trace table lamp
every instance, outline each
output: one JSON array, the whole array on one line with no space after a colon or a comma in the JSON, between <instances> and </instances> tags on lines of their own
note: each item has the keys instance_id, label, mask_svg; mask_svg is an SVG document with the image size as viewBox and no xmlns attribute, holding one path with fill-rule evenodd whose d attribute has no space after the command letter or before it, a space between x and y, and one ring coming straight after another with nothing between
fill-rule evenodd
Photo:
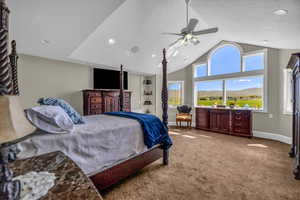
<instances>
[{"instance_id":1,"label":"table lamp","mask_svg":"<svg viewBox=\"0 0 300 200\"><path fill-rule=\"evenodd\" d=\"M18 96L11 96L5 95L0 97L0 200L16 200L20 199L21 184L19 180L12 180L13 176L13 172L8 168L9 161L15 160L16 156L16 152L13 145L20 141L25 139L29 135L35 131L35 129L29 122L26 118L23 108L21 106Z\"/></svg>"}]
</instances>

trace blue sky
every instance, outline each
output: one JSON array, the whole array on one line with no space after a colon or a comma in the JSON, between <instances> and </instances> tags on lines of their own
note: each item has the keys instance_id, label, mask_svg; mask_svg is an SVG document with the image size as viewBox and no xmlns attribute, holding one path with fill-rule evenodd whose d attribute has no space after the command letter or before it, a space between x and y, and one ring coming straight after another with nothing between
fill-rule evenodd
<instances>
[{"instance_id":1,"label":"blue sky","mask_svg":"<svg viewBox=\"0 0 300 200\"><path fill-rule=\"evenodd\" d=\"M240 68L241 58L240 52L236 47L229 45L227 45L222 48L218 49L213 55L211 58L211 75L216 75L232 73L236 72L240 72Z\"/></svg>"},{"instance_id":2,"label":"blue sky","mask_svg":"<svg viewBox=\"0 0 300 200\"><path fill-rule=\"evenodd\" d=\"M169 88L167 89L172 90L179 90L180 88L180 84L176 83L171 83L173 84L169 84Z\"/></svg>"}]
</instances>

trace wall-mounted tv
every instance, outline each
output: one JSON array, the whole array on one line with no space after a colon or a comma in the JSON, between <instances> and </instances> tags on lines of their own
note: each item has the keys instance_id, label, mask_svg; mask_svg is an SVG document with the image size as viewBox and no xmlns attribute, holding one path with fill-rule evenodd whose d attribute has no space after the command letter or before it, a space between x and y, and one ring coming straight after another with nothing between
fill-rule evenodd
<instances>
[{"instance_id":1,"label":"wall-mounted tv","mask_svg":"<svg viewBox=\"0 0 300 200\"><path fill-rule=\"evenodd\" d=\"M95 68L93 69L94 89L120 89L120 71L110 70ZM124 89L127 90L128 88L128 72L124 72Z\"/></svg>"}]
</instances>

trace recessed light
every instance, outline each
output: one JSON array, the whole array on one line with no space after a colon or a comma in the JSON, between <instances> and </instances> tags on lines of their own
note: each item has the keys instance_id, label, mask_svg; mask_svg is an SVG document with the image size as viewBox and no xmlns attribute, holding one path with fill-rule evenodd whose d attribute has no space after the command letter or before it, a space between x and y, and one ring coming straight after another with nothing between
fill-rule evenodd
<instances>
[{"instance_id":1,"label":"recessed light","mask_svg":"<svg viewBox=\"0 0 300 200\"><path fill-rule=\"evenodd\" d=\"M48 40L41 40L41 43L45 45L49 45L51 42Z\"/></svg>"},{"instance_id":2,"label":"recessed light","mask_svg":"<svg viewBox=\"0 0 300 200\"><path fill-rule=\"evenodd\" d=\"M109 44L112 45L116 43L115 39L114 38L110 38L108 41Z\"/></svg>"},{"instance_id":3,"label":"recessed light","mask_svg":"<svg viewBox=\"0 0 300 200\"><path fill-rule=\"evenodd\" d=\"M282 9L277 9L279 10L275 10L273 13L273 14L281 16L287 15L288 14L288 10Z\"/></svg>"},{"instance_id":4,"label":"recessed light","mask_svg":"<svg viewBox=\"0 0 300 200\"><path fill-rule=\"evenodd\" d=\"M268 42L268 40L263 40L263 44L267 44Z\"/></svg>"},{"instance_id":5,"label":"recessed light","mask_svg":"<svg viewBox=\"0 0 300 200\"><path fill-rule=\"evenodd\" d=\"M156 54L152 54L151 57L154 58L156 57Z\"/></svg>"}]
</instances>

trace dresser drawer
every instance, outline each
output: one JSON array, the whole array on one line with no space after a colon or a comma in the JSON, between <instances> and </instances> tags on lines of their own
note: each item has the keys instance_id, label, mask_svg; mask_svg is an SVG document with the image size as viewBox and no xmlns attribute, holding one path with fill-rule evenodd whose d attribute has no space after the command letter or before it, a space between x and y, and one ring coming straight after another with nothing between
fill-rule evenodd
<instances>
[{"instance_id":1,"label":"dresser drawer","mask_svg":"<svg viewBox=\"0 0 300 200\"><path fill-rule=\"evenodd\" d=\"M90 97L90 103L93 104L97 104L101 103L101 97Z\"/></svg>"},{"instance_id":2,"label":"dresser drawer","mask_svg":"<svg viewBox=\"0 0 300 200\"><path fill-rule=\"evenodd\" d=\"M102 113L101 110L102 109L91 109L90 111L90 115L97 115Z\"/></svg>"},{"instance_id":3,"label":"dresser drawer","mask_svg":"<svg viewBox=\"0 0 300 200\"><path fill-rule=\"evenodd\" d=\"M250 119L251 113L250 111L244 111L236 110L238 111L233 111L233 120L238 121L246 121Z\"/></svg>"},{"instance_id":4,"label":"dresser drawer","mask_svg":"<svg viewBox=\"0 0 300 200\"><path fill-rule=\"evenodd\" d=\"M233 130L233 132L239 135L239 134L243 135L247 135L251 136L251 134L250 129L245 129L241 127L235 127Z\"/></svg>"},{"instance_id":5,"label":"dresser drawer","mask_svg":"<svg viewBox=\"0 0 300 200\"><path fill-rule=\"evenodd\" d=\"M101 109L102 105L100 104L91 104L90 108L93 109Z\"/></svg>"},{"instance_id":6,"label":"dresser drawer","mask_svg":"<svg viewBox=\"0 0 300 200\"><path fill-rule=\"evenodd\" d=\"M84 92L84 96L85 95L89 97L101 97L101 92Z\"/></svg>"}]
</instances>

